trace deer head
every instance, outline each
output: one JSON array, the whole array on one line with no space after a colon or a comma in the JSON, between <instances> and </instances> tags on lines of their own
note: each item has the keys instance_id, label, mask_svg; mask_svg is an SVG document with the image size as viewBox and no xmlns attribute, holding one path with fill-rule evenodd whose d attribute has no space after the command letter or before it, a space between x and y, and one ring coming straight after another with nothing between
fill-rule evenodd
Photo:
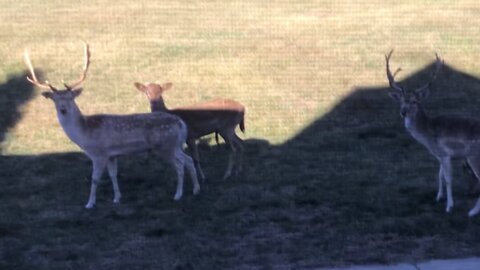
<instances>
[{"instance_id":1,"label":"deer head","mask_svg":"<svg viewBox=\"0 0 480 270\"><path fill-rule=\"evenodd\" d=\"M422 102L429 94L429 90L431 85L436 78L444 62L436 53L436 57L435 70L429 82L423 86L412 91L408 91L406 90L396 82L394 78L401 69L399 68L392 74L390 70L389 63L390 58L393 52L393 50L387 55L385 55L386 65L386 71L389 82L390 87L389 94L393 99L400 103L400 114L402 118L408 117L410 118L414 118L419 110Z\"/></svg>"},{"instance_id":2,"label":"deer head","mask_svg":"<svg viewBox=\"0 0 480 270\"><path fill-rule=\"evenodd\" d=\"M134 85L136 89L145 94L145 95L148 99L150 103L151 109L153 111L162 111L166 110L166 107L163 98L162 94L173 86L173 84L169 82L161 85L156 83L149 83L143 84L135 81Z\"/></svg>"},{"instance_id":3,"label":"deer head","mask_svg":"<svg viewBox=\"0 0 480 270\"><path fill-rule=\"evenodd\" d=\"M86 77L90 62L90 53L88 44L84 42L84 55L85 55L83 71L79 79L75 81L70 84L64 84L65 88L64 90L59 90L47 81L43 82L39 82L35 74L33 66L29 57L28 51L25 49L24 57L24 61L30 71L31 77L27 76L27 80L34 85L40 88L44 89L48 89L51 91L42 92L42 96L53 101L56 107L57 113L64 115L68 114L72 107L76 107L74 104L74 99L81 94L82 89L79 87Z\"/></svg>"}]
</instances>

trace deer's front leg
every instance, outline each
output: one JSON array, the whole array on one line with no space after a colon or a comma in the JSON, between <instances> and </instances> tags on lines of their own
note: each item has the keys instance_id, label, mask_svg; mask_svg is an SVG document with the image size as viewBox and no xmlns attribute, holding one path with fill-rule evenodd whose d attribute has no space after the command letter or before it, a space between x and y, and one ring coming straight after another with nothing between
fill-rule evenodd
<instances>
[{"instance_id":1,"label":"deer's front leg","mask_svg":"<svg viewBox=\"0 0 480 270\"><path fill-rule=\"evenodd\" d=\"M438 189L437 196L436 198L437 202L441 200L444 196L443 190L444 174L443 168L441 163L440 166L438 176Z\"/></svg>"},{"instance_id":2,"label":"deer's front leg","mask_svg":"<svg viewBox=\"0 0 480 270\"><path fill-rule=\"evenodd\" d=\"M118 169L117 162L117 158L109 158L107 166L109 175L111 179L114 193L114 196L113 203L119 203L121 198L121 194L118 183L117 176Z\"/></svg>"},{"instance_id":3,"label":"deer's front leg","mask_svg":"<svg viewBox=\"0 0 480 270\"><path fill-rule=\"evenodd\" d=\"M85 207L88 209L92 208L95 205L96 201L96 192L99 181L100 182L102 174L107 162L107 159L92 159L93 165L92 180L90 194L89 199Z\"/></svg>"},{"instance_id":4,"label":"deer's front leg","mask_svg":"<svg viewBox=\"0 0 480 270\"><path fill-rule=\"evenodd\" d=\"M446 213L450 212L454 205L452 191L452 170L451 161L450 157L445 157L441 159L441 166L446 185L447 196L447 200Z\"/></svg>"}]
</instances>

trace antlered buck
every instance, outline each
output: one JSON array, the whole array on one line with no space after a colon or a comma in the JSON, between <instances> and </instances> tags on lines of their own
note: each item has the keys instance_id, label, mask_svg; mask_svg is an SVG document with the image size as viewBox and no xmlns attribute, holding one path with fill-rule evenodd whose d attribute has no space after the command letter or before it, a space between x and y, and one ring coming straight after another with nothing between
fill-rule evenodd
<instances>
[{"instance_id":1,"label":"antlered buck","mask_svg":"<svg viewBox=\"0 0 480 270\"><path fill-rule=\"evenodd\" d=\"M117 180L117 157L126 154L148 151L154 151L163 159L174 167L177 175L177 187L174 199L179 200L183 193L184 166L186 166L193 182L193 194L199 193L200 189L192 159L184 153L182 148L186 140L187 130L185 123L177 116L164 113L119 115L101 114L84 116L75 102L75 98L79 96L82 90L79 86L85 80L90 61L90 53L88 44L85 44L85 60L81 78L69 85L65 84L65 90L59 90L46 81L42 83L37 80L27 51L25 51L24 60L30 71L32 77L27 77L28 81L40 88L51 90L42 93L43 97L50 99L54 102L59 122L67 136L82 149L92 161L93 165L92 179L90 196L85 208L92 208L96 202L96 189L106 166L112 182L114 193L114 203L119 203L121 196Z\"/></svg>"},{"instance_id":2,"label":"antlered buck","mask_svg":"<svg viewBox=\"0 0 480 270\"><path fill-rule=\"evenodd\" d=\"M229 177L235 164L237 173L242 170L243 141L235 134L235 129L238 125L243 133L245 129L244 124L245 107L241 104L233 100L225 99L218 99L190 106L178 107L174 109L168 109L165 104L163 97L163 92L171 88L173 83L166 83L161 85L156 83L150 83L142 84L137 82L133 84L139 91L145 94L149 101L152 112L167 112L178 116L187 123L188 131L187 144L192 153L193 158L196 168L199 173L201 178L206 179L200 166L196 140L203 136L213 133L221 135L229 146L231 151L227 168L223 178L225 179Z\"/></svg>"},{"instance_id":3,"label":"antlered buck","mask_svg":"<svg viewBox=\"0 0 480 270\"><path fill-rule=\"evenodd\" d=\"M452 193L452 158L462 158L466 160L472 169L477 179L480 179L480 120L471 118L463 117L447 116L429 117L422 108L421 103L429 94L429 88L443 65L443 61L436 55L435 71L431 79L428 83L421 87L412 91L408 91L399 85L394 78L399 69L392 75L389 66L389 62L392 52L385 56L386 62L386 72L390 87L389 94L393 99L400 103L400 115L404 120L404 124L409 133L429 150L431 154L437 158L440 163L440 167L438 175L438 186L437 201L443 198L444 194L443 187L444 181L446 185L447 199L446 212L450 212L454 204ZM469 216L477 215L480 211L480 197L474 206L469 212Z\"/></svg>"}]
</instances>

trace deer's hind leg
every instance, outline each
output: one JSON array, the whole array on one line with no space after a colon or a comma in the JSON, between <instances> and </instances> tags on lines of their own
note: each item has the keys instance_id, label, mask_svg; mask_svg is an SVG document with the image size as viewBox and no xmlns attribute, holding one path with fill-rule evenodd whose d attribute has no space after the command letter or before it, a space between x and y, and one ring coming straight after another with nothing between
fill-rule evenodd
<instances>
[{"instance_id":1,"label":"deer's hind leg","mask_svg":"<svg viewBox=\"0 0 480 270\"><path fill-rule=\"evenodd\" d=\"M177 185L176 192L174 196L174 200L176 201L180 200L183 194L184 176L184 164L183 159L181 159L177 158L177 153L176 155L177 149L176 148L169 150L166 152L162 151L162 149L157 150L158 155L166 162L170 164L173 168L175 171L177 178Z\"/></svg>"},{"instance_id":2,"label":"deer's hind leg","mask_svg":"<svg viewBox=\"0 0 480 270\"><path fill-rule=\"evenodd\" d=\"M480 182L480 157L471 157L467 159L467 161L470 166L476 177ZM480 211L480 196L474 207L469 211L468 215L471 217L477 215Z\"/></svg>"},{"instance_id":3,"label":"deer's hind leg","mask_svg":"<svg viewBox=\"0 0 480 270\"><path fill-rule=\"evenodd\" d=\"M237 152L236 145L235 147L232 137L233 139L231 132L227 132L229 133L221 133L221 135L224 139L230 151L228 159L228 162L227 169L223 177L223 179L226 179L230 177L231 175L232 170L234 166L235 160L236 150Z\"/></svg>"},{"instance_id":4,"label":"deer's hind leg","mask_svg":"<svg viewBox=\"0 0 480 270\"><path fill-rule=\"evenodd\" d=\"M174 196L174 200L176 201L180 200L183 195L184 177L184 170L185 166L186 166L194 184L193 192L196 194L199 192L200 188L197 177L195 168L194 163L191 157L184 153L181 146L179 146L167 152L160 151L158 152L161 158L165 161L171 164L175 171L177 178L177 185L176 192Z\"/></svg>"},{"instance_id":5,"label":"deer's hind leg","mask_svg":"<svg viewBox=\"0 0 480 270\"><path fill-rule=\"evenodd\" d=\"M468 195L479 195L480 191L480 182L479 180L473 171L473 170L469 164L468 161L465 160L463 163L463 167L466 172L466 173L468 176Z\"/></svg>"},{"instance_id":6,"label":"deer's hind leg","mask_svg":"<svg viewBox=\"0 0 480 270\"><path fill-rule=\"evenodd\" d=\"M440 166L438 176L438 189L437 196L436 198L437 202L441 200L444 196L443 188L443 184L445 180L443 168L441 163Z\"/></svg>"},{"instance_id":7,"label":"deer's hind leg","mask_svg":"<svg viewBox=\"0 0 480 270\"><path fill-rule=\"evenodd\" d=\"M187 169L187 171L189 174L192 180L193 186L193 194L195 195L199 193L200 191L200 186L198 181L197 174L195 169L194 162L191 157L186 154L180 149L178 149L176 153L176 159L183 160L183 162L182 162Z\"/></svg>"},{"instance_id":8,"label":"deer's hind leg","mask_svg":"<svg viewBox=\"0 0 480 270\"><path fill-rule=\"evenodd\" d=\"M233 133L234 138L233 140L236 146L237 152L236 158L237 156L236 168L235 173L237 174L243 171L243 160L244 150L243 141L241 138L240 139L236 133Z\"/></svg>"},{"instance_id":9,"label":"deer's hind leg","mask_svg":"<svg viewBox=\"0 0 480 270\"><path fill-rule=\"evenodd\" d=\"M447 201L446 212L449 213L453 207L454 205L452 190L452 171L451 158L449 157L445 157L441 158L441 168L443 172L443 177L445 180L447 195Z\"/></svg>"},{"instance_id":10,"label":"deer's hind leg","mask_svg":"<svg viewBox=\"0 0 480 270\"><path fill-rule=\"evenodd\" d=\"M118 183L117 177L118 167L117 162L117 158L113 157L111 157L108 161L107 166L108 172L111 179L114 193L114 198L113 203L119 203L121 198L121 194Z\"/></svg>"}]
</instances>

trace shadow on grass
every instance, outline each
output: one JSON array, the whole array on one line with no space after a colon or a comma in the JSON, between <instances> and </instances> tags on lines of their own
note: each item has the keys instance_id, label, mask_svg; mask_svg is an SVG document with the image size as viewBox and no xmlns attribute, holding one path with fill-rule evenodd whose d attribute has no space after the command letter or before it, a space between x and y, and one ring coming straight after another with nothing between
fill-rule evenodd
<instances>
[{"instance_id":1,"label":"shadow on grass","mask_svg":"<svg viewBox=\"0 0 480 270\"><path fill-rule=\"evenodd\" d=\"M0 156L2 152L1 144L6 138L8 130L14 127L17 122L21 120L21 106L30 100L33 96L33 87L26 79L27 71L22 74L9 77L6 82L0 85Z\"/></svg>"},{"instance_id":2,"label":"shadow on grass","mask_svg":"<svg viewBox=\"0 0 480 270\"><path fill-rule=\"evenodd\" d=\"M227 161L225 148L205 145L200 146L203 167L209 179L202 186L202 194L193 197L191 183L187 178L184 198L179 202L173 202L174 184L173 172L160 162L149 160L148 155L120 158L120 187L123 192L122 205L113 206L110 181L103 181L99 188L97 207L90 211L82 209L88 195L91 164L83 154L75 153L3 157L1 168L0 210L3 216L0 220L0 266L18 269L90 269L94 268L111 269L250 269L301 268L362 263L387 263L480 255L480 218L468 219L466 214L476 198L467 196L465 176L456 163L454 186L455 210L450 214L444 214L445 203L435 203L438 164L435 159L404 130L398 107L388 96L384 87L357 88L329 112L282 145L272 145L262 140L246 140L246 173L229 180L221 180ZM446 66L435 83L425 107L428 114L458 113L463 115L480 116L480 80ZM429 66L400 83L412 86L422 85L428 79L434 67Z\"/></svg>"}]
</instances>

